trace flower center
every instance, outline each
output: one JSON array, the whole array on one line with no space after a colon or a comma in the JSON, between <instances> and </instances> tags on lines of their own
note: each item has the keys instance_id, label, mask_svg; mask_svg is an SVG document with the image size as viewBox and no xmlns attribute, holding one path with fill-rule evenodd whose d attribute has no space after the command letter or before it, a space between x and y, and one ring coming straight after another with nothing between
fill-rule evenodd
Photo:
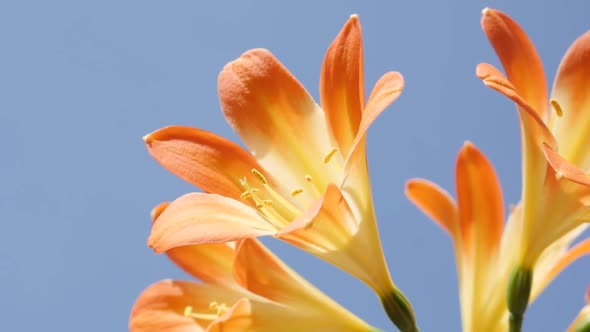
<instances>
[{"instance_id":1,"label":"flower center","mask_svg":"<svg viewBox=\"0 0 590 332\"><path fill-rule=\"evenodd\" d=\"M186 306L184 310L184 316L196 319L202 320L213 321L221 317L229 308L225 303L218 303L214 301L209 304L209 310L214 311L214 313L207 313L195 312L193 306Z\"/></svg>"},{"instance_id":2,"label":"flower center","mask_svg":"<svg viewBox=\"0 0 590 332\"><path fill-rule=\"evenodd\" d=\"M252 199L256 207L268 223L272 225L277 231L283 228L295 219L302 214L302 210L309 207L311 203L322 195L323 188L318 185L310 174L305 174L303 177L302 185L294 188L287 197L281 194L271 187L265 176L258 169L252 169L251 172L258 181L262 188L252 186L245 178L241 179L240 183L245 190L241 195L241 199ZM322 161L325 166L333 169L327 171L338 174L342 173L342 167L335 156L339 153L337 148L333 148L330 152L323 157Z\"/></svg>"}]
</instances>

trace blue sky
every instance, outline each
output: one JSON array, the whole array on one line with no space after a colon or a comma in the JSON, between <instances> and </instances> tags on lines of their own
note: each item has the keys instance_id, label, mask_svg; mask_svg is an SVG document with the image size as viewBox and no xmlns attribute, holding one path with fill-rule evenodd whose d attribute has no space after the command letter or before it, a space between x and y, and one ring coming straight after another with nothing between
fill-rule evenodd
<instances>
[{"instance_id":1,"label":"blue sky","mask_svg":"<svg viewBox=\"0 0 590 332\"><path fill-rule=\"evenodd\" d=\"M478 62L499 63L479 26L480 10L487 6L503 10L517 20L530 35L542 57L550 81L568 45L590 27L587 0L557 2L521 1L292 1L146 1L6 1L0 2L0 138L4 143L0 166L0 208L3 212L0 252L0 331L125 331L130 307L143 288L162 278L187 278L162 256L157 256L145 245L149 230L149 211L156 204L195 190L151 160L140 137L167 124L193 125L238 140L221 115L215 81L222 66L250 48L269 48L307 88L318 101L319 68L327 47L350 15L358 12L363 27L366 84L370 88L385 71L396 70L403 73L407 84L402 96L373 124L368 137L368 154L377 215L384 249L394 280L413 303L422 331L456 331L461 328L453 251L446 235L403 197L403 186L408 177L427 177L453 192L455 155L466 139L475 143L493 162L501 180L507 203L517 203L520 193L520 143L517 117L512 104L483 85L474 74ZM370 290L350 276L284 244L269 239L264 242L313 283L368 322L389 331L394 330ZM583 294L590 281L588 258L567 269L527 311L525 331L559 331L565 328L583 305Z\"/></svg>"}]
</instances>

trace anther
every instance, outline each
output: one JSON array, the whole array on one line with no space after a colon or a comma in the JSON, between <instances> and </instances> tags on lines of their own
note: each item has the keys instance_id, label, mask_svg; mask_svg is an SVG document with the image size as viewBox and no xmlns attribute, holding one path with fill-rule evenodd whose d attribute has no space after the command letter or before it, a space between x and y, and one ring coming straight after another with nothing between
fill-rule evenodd
<instances>
[{"instance_id":1,"label":"anther","mask_svg":"<svg viewBox=\"0 0 590 332\"><path fill-rule=\"evenodd\" d=\"M550 101L551 106L554 108L556 115L560 117L563 115L563 111L559 103L556 99L551 98Z\"/></svg>"},{"instance_id":2,"label":"anther","mask_svg":"<svg viewBox=\"0 0 590 332\"><path fill-rule=\"evenodd\" d=\"M338 149L337 148L333 148L324 158L323 160L324 164L326 164L330 162L330 161L333 157L338 151Z\"/></svg>"},{"instance_id":3,"label":"anther","mask_svg":"<svg viewBox=\"0 0 590 332\"><path fill-rule=\"evenodd\" d=\"M252 169L251 172L258 180L264 184L266 184L268 183L266 179L262 173L256 169Z\"/></svg>"},{"instance_id":4,"label":"anther","mask_svg":"<svg viewBox=\"0 0 590 332\"><path fill-rule=\"evenodd\" d=\"M290 195L293 197L295 197L300 194L303 193L303 189L299 188L298 188L294 190L293 190Z\"/></svg>"},{"instance_id":5,"label":"anther","mask_svg":"<svg viewBox=\"0 0 590 332\"><path fill-rule=\"evenodd\" d=\"M273 201L271 200L264 200L262 201L264 205L271 206L273 203Z\"/></svg>"},{"instance_id":6,"label":"anther","mask_svg":"<svg viewBox=\"0 0 590 332\"><path fill-rule=\"evenodd\" d=\"M192 315L193 307L191 306L187 306L186 308L185 306L184 312L184 316L186 317L190 317Z\"/></svg>"},{"instance_id":7,"label":"anther","mask_svg":"<svg viewBox=\"0 0 590 332\"><path fill-rule=\"evenodd\" d=\"M246 199L251 197L251 195L250 191L247 191L243 192L240 196L241 199Z\"/></svg>"},{"instance_id":8,"label":"anther","mask_svg":"<svg viewBox=\"0 0 590 332\"><path fill-rule=\"evenodd\" d=\"M305 176L305 181L309 183L312 182L313 178L312 179L311 175L307 174Z\"/></svg>"}]
</instances>

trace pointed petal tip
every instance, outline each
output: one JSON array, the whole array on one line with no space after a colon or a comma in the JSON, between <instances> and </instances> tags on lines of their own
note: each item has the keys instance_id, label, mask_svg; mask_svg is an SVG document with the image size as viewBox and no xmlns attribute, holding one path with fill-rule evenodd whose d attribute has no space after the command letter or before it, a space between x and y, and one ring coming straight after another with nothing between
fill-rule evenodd
<instances>
[{"instance_id":1,"label":"pointed petal tip","mask_svg":"<svg viewBox=\"0 0 590 332\"><path fill-rule=\"evenodd\" d=\"M353 14L351 14L349 18L349 20L353 21L354 20L358 21L359 19L359 15L355 13Z\"/></svg>"},{"instance_id":2,"label":"pointed petal tip","mask_svg":"<svg viewBox=\"0 0 590 332\"><path fill-rule=\"evenodd\" d=\"M492 12L495 12L495 10L489 7L486 7L482 9L481 14L484 16L492 14Z\"/></svg>"},{"instance_id":3,"label":"pointed petal tip","mask_svg":"<svg viewBox=\"0 0 590 332\"><path fill-rule=\"evenodd\" d=\"M150 144L152 141L151 133L149 134L147 134L142 137L142 139L146 144Z\"/></svg>"}]
</instances>

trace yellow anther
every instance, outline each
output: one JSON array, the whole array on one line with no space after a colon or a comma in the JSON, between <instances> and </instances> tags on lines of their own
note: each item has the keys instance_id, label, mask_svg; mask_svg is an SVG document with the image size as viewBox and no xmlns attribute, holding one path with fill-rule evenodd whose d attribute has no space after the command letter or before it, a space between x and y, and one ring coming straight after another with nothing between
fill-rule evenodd
<instances>
[{"instance_id":1,"label":"yellow anther","mask_svg":"<svg viewBox=\"0 0 590 332\"><path fill-rule=\"evenodd\" d=\"M186 317L190 317L193 311L193 307L191 306L187 306L186 308L185 306L184 312L184 316Z\"/></svg>"},{"instance_id":2,"label":"yellow anther","mask_svg":"<svg viewBox=\"0 0 590 332\"><path fill-rule=\"evenodd\" d=\"M268 183L266 179L262 173L256 169L252 169L251 172L258 180L264 184L266 184Z\"/></svg>"},{"instance_id":3,"label":"yellow anther","mask_svg":"<svg viewBox=\"0 0 590 332\"><path fill-rule=\"evenodd\" d=\"M563 111L558 101L557 100L552 98L551 100L550 98L550 103L553 108L554 108L556 115L560 117L563 115Z\"/></svg>"},{"instance_id":4,"label":"yellow anther","mask_svg":"<svg viewBox=\"0 0 590 332\"><path fill-rule=\"evenodd\" d=\"M307 174L305 176L305 181L308 182L308 183L313 181L313 177L312 179L311 175Z\"/></svg>"},{"instance_id":5,"label":"yellow anther","mask_svg":"<svg viewBox=\"0 0 590 332\"><path fill-rule=\"evenodd\" d=\"M290 195L293 197L295 197L300 194L303 193L303 189L299 188L298 188L294 190L293 190Z\"/></svg>"},{"instance_id":6,"label":"yellow anther","mask_svg":"<svg viewBox=\"0 0 590 332\"><path fill-rule=\"evenodd\" d=\"M263 204L256 204L256 208L258 209L262 209L266 206Z\"/></svg>"},{"instance_id":7,"label":"yellow anther","mask_svg":"<svg viewBox=\"0 0 590 332\"><path fill-rule=\"evenodd\" d=\"M209 308L209 309L213 310L216 309L217 305L218 307L218 303L215 301L211 302L210 301Z\"/></svg>"},{"instance_id":8,"label":"yellow anther","mask_svg":"<svg viewBox=\"0 0 590 332\"><path fill-rule=\"evenodd\" d=\"M240 196L241 199L246 199L251 197L251 195L250 191L247 191L243 192Z\"/></svg>"},{"instance_id":9,"label":"yellow anther","mask_svg":"<svg viewBox=\"0 0 590 332\"><path fill-rule=\"evenodd\" d=\"M337 148L333 148L323 159L324 164L326 164L330 162L330 161L333 157L338 151L338 149Z\"/></svg>"},{"instance_id":10,"label":"yellow anther","mask_svg":"<svg viewBox=\"0 0 590 332\"><path fill-rule=\"evenodd\" d=\"M262 201L264 205L271 206L273 203L273 201L271 200L264 200Z\"/></svg>"}]
</instances>

